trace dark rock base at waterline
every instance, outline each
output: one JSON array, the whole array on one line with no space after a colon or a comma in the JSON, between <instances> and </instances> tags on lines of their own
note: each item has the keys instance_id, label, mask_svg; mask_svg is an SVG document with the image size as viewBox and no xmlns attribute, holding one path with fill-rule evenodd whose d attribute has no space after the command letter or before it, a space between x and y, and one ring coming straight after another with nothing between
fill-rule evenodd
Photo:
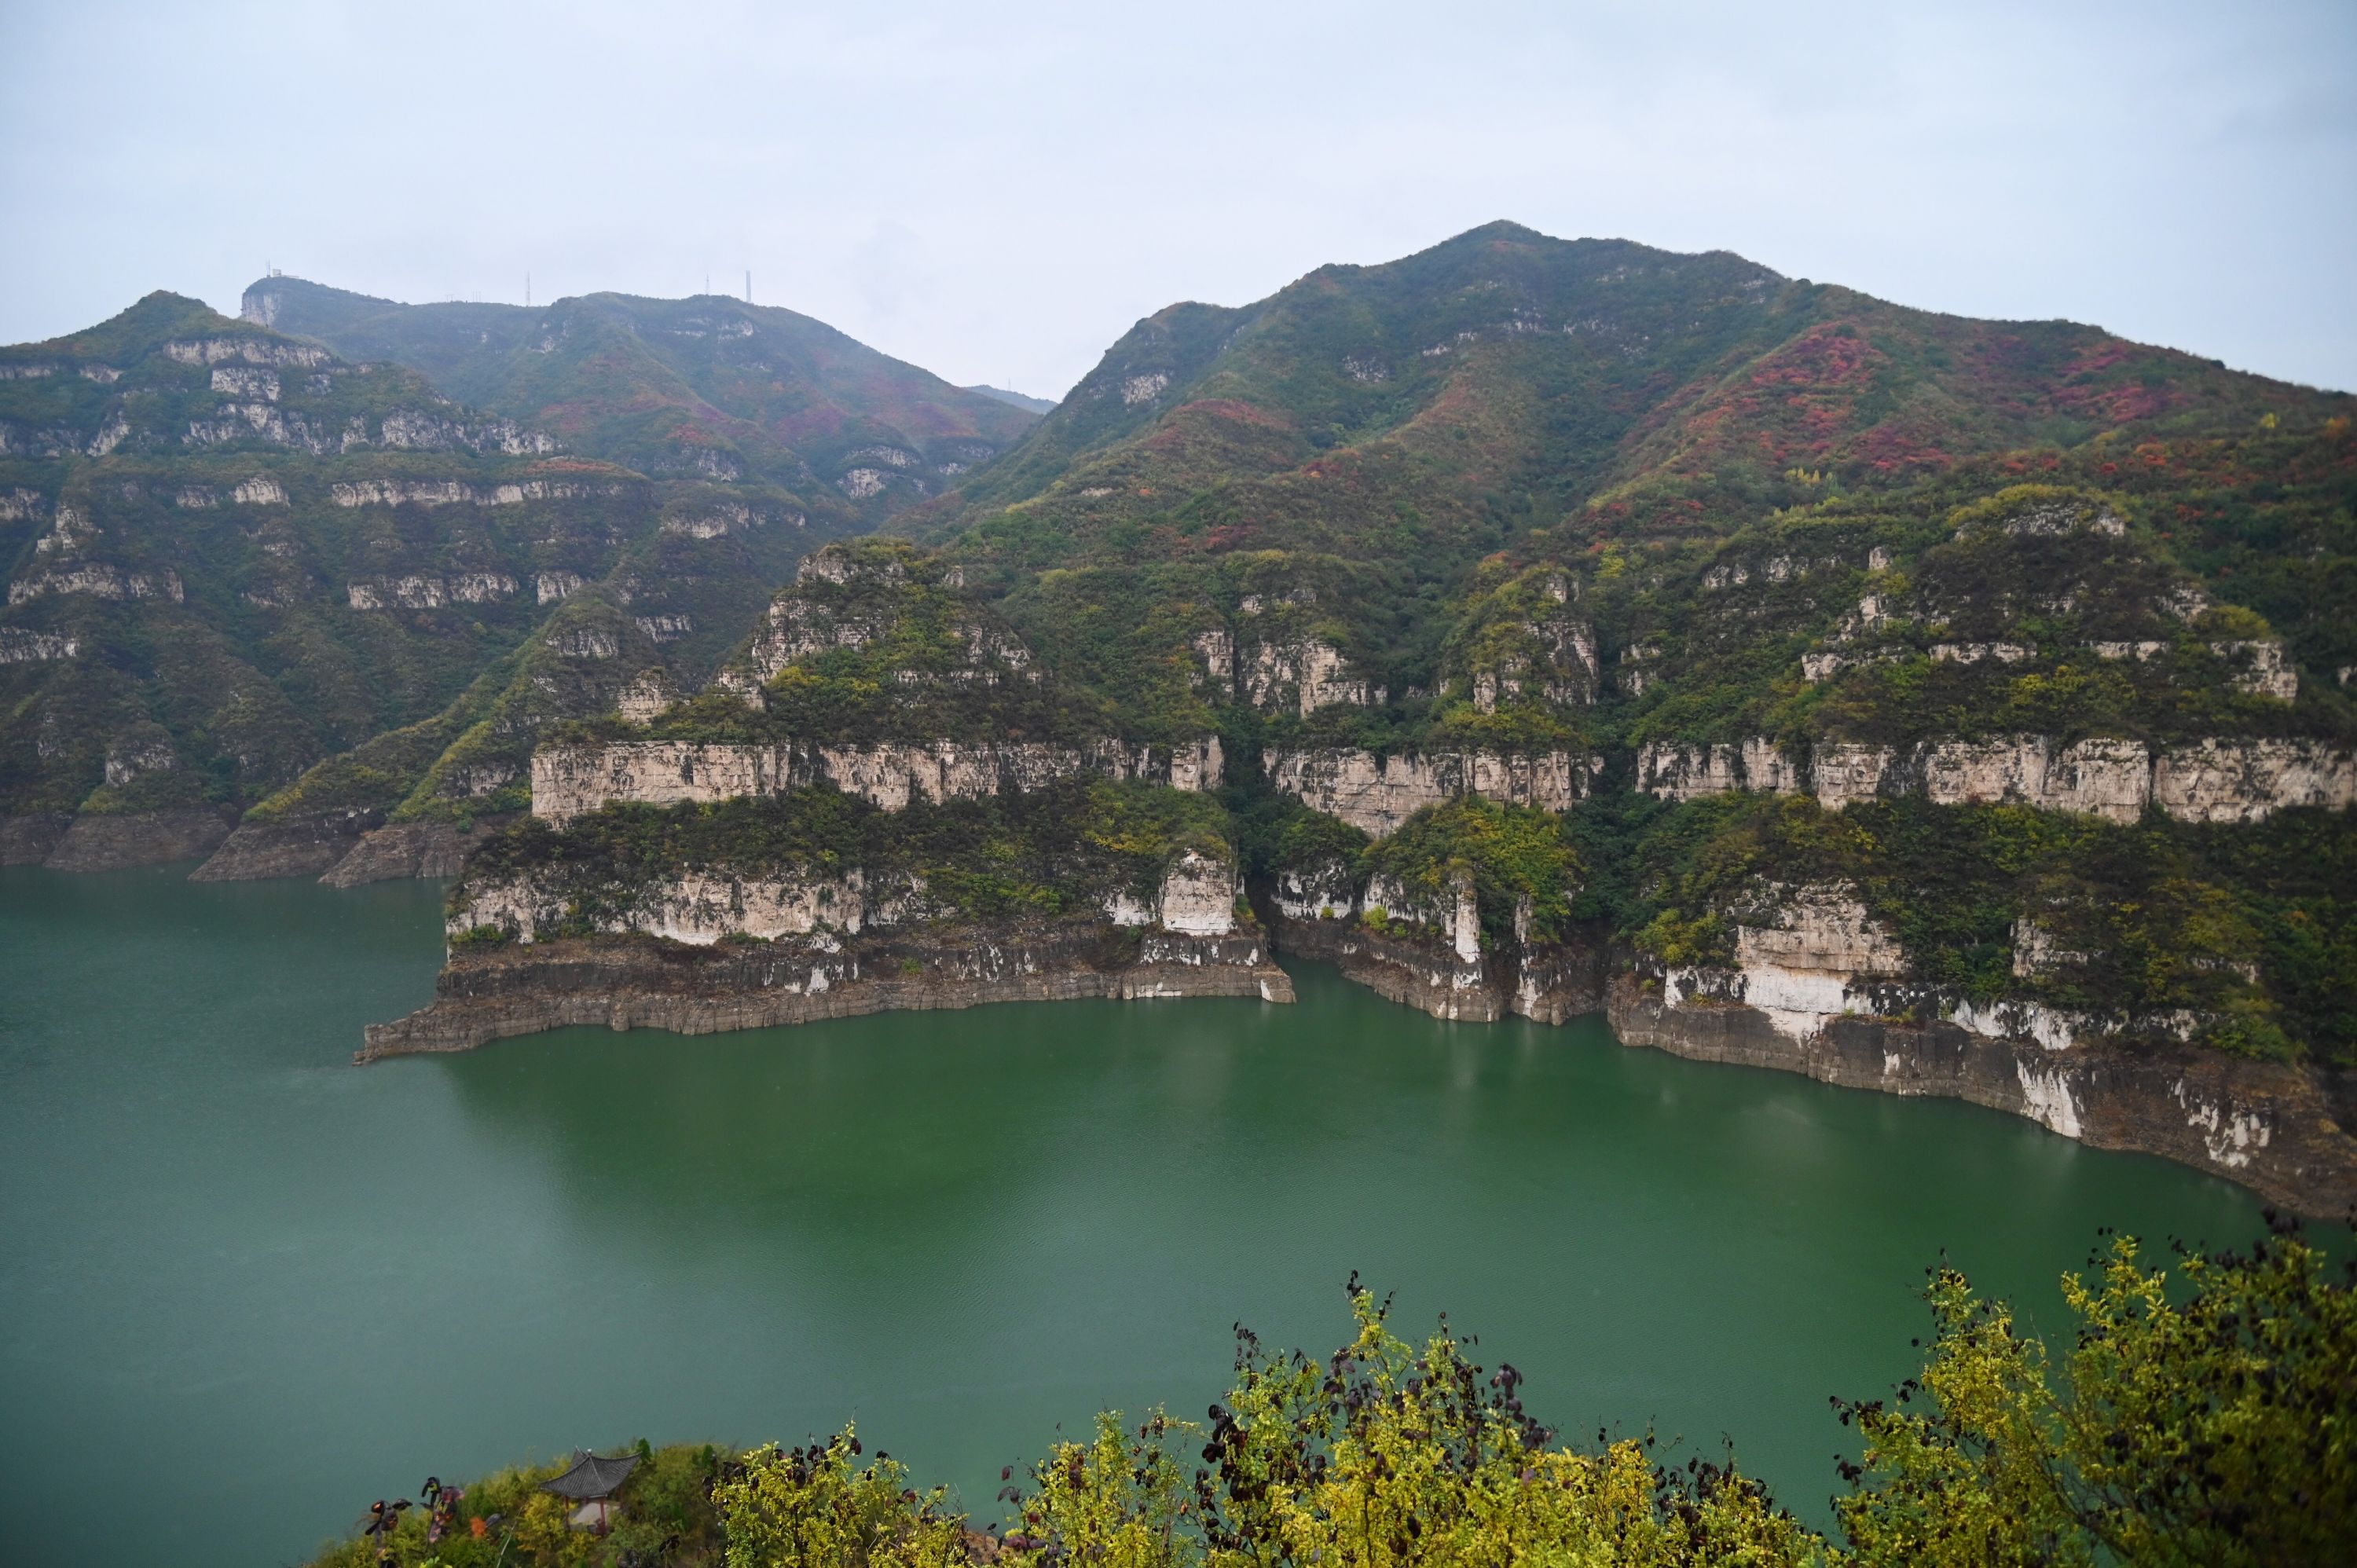
<instances>
[{"instance_id":1,"label":"dark rock base at waterline","mask_svg":"<svg viewBox=\"0 0 2357 1568\"><path fill-rule=\"evenodd\" d=\"M1623 1046L1658 1048L1684 1058L1795 1071L1841 1087L1959 1099L2025 1117L2093 1147L2156 1154L2250 1187L2286 1208L2313 1218L2347 1219L2357 1201L2357 1072L2235 1058L2203 1049L2086 1044L2055 1051L2031 1040L1988 1037L1951 1024L1840 1016L1803 1039L1779 1032L1766 1014L1749 1005L1697 1002L1671 1006L1625 952L1608 952L1602 942L1532 943L1468 961L1435 935L1378 932L1355 920L1292 919L1271 913L1272 938L1280 953L1333 962L1347 978L1438 1018L1491 1022L1513 1014L1556 1025L1600 1010Z\"/></svg>"},{"instance_id":2,"label":"dark rock base at waterline","mask_svg":"<svg viewBox=\"0 0 2357 1568\"><path fill-rule=\"evenodd\" d=\"M327 886L346 888L379 881L414 877L435 878L457 876L467 854L485 836L515 820L513 813L481 817L468 830L443 822L402 822L375 828L363 835L350 851L319 878Z\"/></svg>"},{"instance_id":3,"label":"dark rock base at waterline","mask_svg":"<svg viewBox=\"0 0 2357 1568\"><path fill-rule=\"evenodd\" d=\"M2055 1051L2029 1040L1991 1038L1952 1025L1841 1016L1803 1039L1784 1035L1758 1008L1725 1003L1669 1005L1643 976L1623 972L1608 987L1607 1020L1624 1046L1660 1048L1680 1057L1799 1072L1826 1083L1892 1093L1954 1098L2024 1116L2093 1147L2155 1154L2234 1181L2292 1210L2313 1218L2344 1219L2357 1207L2357 1140L2347 1131L2357 1105L2357 1074L2237 1058L2201 1049L2083 1044Z\"/></svg>"},{"instance_id":4,"label":"dark rock base at waterline","mask_svg":"<svg viewBox=\"0 0 2357 1568\"><path fill-rule=\"evenodd\" d=\"M237 827L190 878L198 882L254 880L288 876L319 876L347 857L364 832L380 820L374 812L343 812L276 822L247 822Z\"/></svg>"},{"instance_id":5,"label":"dark rock base at waterline","mask_svg":"<svg viewBox=\"0 0 2357 1568\"><path fill-rule=\"evenodd\" d=\"M72 872L102 872L209 856L231 833L233 817L224 810L199 810L114 814L82 814L72 821L43 864L52 869Z\"/></svg>"},{"instance_id":6,"label":"dark rock base at waterline","mask_svg":"<svg viewBox=\"0 0 2357 1568\"><path fill-rule=\"evenodd\" d=\"M0 865L39 865L48 859L72 823L71 815L64 813L38 813L18 816L0 817Z\"/></svg>"},{"instance_id":7,"label":"dark rock base at waterline","mask_svg":"<svg viewBox=\"0 0 2357 1568\"><path fill-rule=\"evenodd\" d=\"M952 1009L996 1002L1225 996L1291 1003L1293 985L1255 931L1214 938L1161 931L1127 932L1086 922L1011 922L1003 929L780 939L777 941L694 947L637 936L614 936L454 950L436 982L436 1002L404 1019L367 1028L360 1062L399 1054L468 1049L499 1039L574 1026L655 1028L688 1035L783 1026L892 1010Z\"/></svg>"}]
</instances>

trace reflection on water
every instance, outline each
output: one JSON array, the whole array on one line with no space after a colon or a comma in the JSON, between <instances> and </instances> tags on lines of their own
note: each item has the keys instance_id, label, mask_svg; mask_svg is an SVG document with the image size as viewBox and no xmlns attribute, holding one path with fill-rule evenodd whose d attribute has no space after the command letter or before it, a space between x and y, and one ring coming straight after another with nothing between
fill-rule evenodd
<instances>
[{"instance_id":1,"label":"reflection on water","mask_svg":"<svg viewBox=\"0 0 2357 1568\"><path fill-rule=\"evenodd\" d=\"M148 1505L228 1524L175 1554L223 1563L296 1557L389 1488L595 1441L796 1438L850 1419L919 1470L986 1500L997 1471L1106 1404L1198 1412L1223 1387L1232 1321L1323 1352L1344 1332L1340 1283L1353 1268L1399 1294L1398 1322L1417 1333L1442 1309L1529 1372L1532 1407L1570 1430L1653 1423L1708 1447L1725 1432L1796 1508L1821 1517L1837 1445L1824 1395L1871 1391L1905 1372L1921 1313L1909 1291L1943 1248L2048 1324L2061 1314L2054 1277L2083 1256L2097 1224L2239 1240L2257 1230L2255 1202L2221 1183L2155 1160L2089 1152L2018 1120L1949 1102L1912 1102L1617 1047L1599 1026L1443 1026L1310 968L1292 1009L1241 1001L998 1006L698 1038L573 1029L458 1056L347 1067L361 1025L422 1003L437 958L436 888L404 883L339 894L297 883L199 887L163 872L81 878L0 871L0 1284L13 1334L0 1358L0 1530L38 1560L131 1560L153 1542L92 1455L174 1452Z\"/></svg>"}]
</instances>

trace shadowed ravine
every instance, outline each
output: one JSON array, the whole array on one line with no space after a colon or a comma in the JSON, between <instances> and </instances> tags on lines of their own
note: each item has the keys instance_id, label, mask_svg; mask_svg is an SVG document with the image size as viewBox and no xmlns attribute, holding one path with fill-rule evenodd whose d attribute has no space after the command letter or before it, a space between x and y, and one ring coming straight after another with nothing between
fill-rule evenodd
<instances>
[{"instance_id":1,"label":"shadowed ravine","mask_svg":"<svg viewBox=\"0 0 2357 1568\"><path fill-rule=\"evenodd\" d=\"M1295 967L1300 1004L1084 1002L877 1016L702 1037L576 1030L352 1069L359 1026L423 1004L439 958L436 886L190 885L182 867L85 876L0 871L0 1291L13 1330L0 1361L0 1535L30 1561L131 1561L165 1544L159 1521L201 1515L214 1526L172 1542L175 1558L228 1563L296 1559L391 1490L596 1441L798 1438L845 1420L984 1509L997 1471L1106 1404L1196 1412L1226 1385L1229 1321L1325 1351L1351 1269L1399 1294L1398 1322L1418 1334L1442 1308L1528 1372L1531 1408L1567 1429L1653 1422L1708 1452L1725 1433L1792 1505L1821 1522L1843 1438L1824 1396L1871 1394L1911 1369L1924 1315L1910 1291L1942 1249L2052 1336L2064 1323L2054 1276L2083 1257L2097 1224L2240 1242L2260 1229L2255 1197L2161 1159L2093 1152L1998 1112L1830 1088L1792 1076L1619 1048L1598 1023L1442 1025L1309 965ZM135 1508L109 1461L145 1454Z\"/></svg>"}]
</instances>

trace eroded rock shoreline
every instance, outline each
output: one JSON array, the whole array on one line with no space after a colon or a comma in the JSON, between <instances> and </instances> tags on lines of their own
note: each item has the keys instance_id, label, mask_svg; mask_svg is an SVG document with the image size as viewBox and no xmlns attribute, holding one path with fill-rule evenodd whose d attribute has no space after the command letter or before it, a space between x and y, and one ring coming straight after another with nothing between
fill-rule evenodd
<instances>
[{"instance_id":1,"label":"eroded rock shoreline","mask_svg":"<svg viewBox=\"0 0 2357 1568\"><path fill-rule=\"evenodd\" d=\"M1293 1000L1292 985L1272 953L1328 961L1382 996L1444 1019L1484 1023L1517 1015L1554 1024L1600 1012L1623 1045L1793 1072L1846 1087L1954 1098L2024 1117L2091 1146L2156 1154L2227 1178L2308 1216L2339 1219L2357 1208L2357 1071L2240 1058L2172 1040L2167 1019L2135 1044L2106 1038L2104 1024L2016 1000L1973 1005L1908 980L1898 950L1829 890L1796 889L1771 923L1741 929L1732 969L1659 969L1594 937L1485 944L1469 907L1410 910L1406 920L1361 918L1399 890L1319 892L1282 885L1261 899L1265 925L1185 931L1194 917L1149 907L1005 929L936 926L784 933L764 943L715 940L746 924L735 889L712 918L662 923L692 929L685 943L642 931L499 946L456 945L427 1009L370 1030L359 1059L470 1047L579 1024L693 1033L772 1026L889 1010L955 1008L999 1001L1206 996ZM0 842L9 862L101 870L212 851L199 881L307 875L341 887L385 877L453 875L490 822L465 833L448 823L383 824L361 815L231 827L224 814L197 812L8 820ZM1225 907L1225 882L1179 908ZM2040 961L2033 939L2021 961Z\"/></svg>"},{"instance_id":2,"label":"eroded rock shoreline","mask_svg":"<svg viewBox=\"0 0 2357 1568\"><path fill-rule=\"evenodd\" d=\"M1256 932L1200 937L1160 930L1125 932L1091 919L917 932L883 929L850 938L817 934L759 942L695 946L633 934L453 950L430 1005L403 1019L367 1028L358 1062L404 1054L469 1049L494 1040L576 1026L657 1028L684 1035L777 1026L894 1010L957 1009L987 1003L1222 996L1292 1003L1293 984Z\"/></svg>"},{"instance_id":3,"label":"eroded rock shoreline","mask_svg":"<svg viewBox=\"0 0 2357 1568\"><path fill-rule=\"evenodd\" d=\"M2124 1045L2055 1034L2051 1021L2019 1007L1954 1008L1969 1024L1933 1015L1939 1000L1924 987L1876 986L1894 1014L1806 1015L1742 1000L1744 973L1730 971L1707 985L1695 974L1651 972L1634 954L1590 942L1534 943L1469 959L1442 935L1381 934L1356 921L1274 915L1269 924L1279 954L1334 962L1347 978L1438 1018L1485 1023L1514 1015L1553 1024L1599 1012L1623 1047L1657 1048L1683 1058L1798 1072L1825 1083L1900 1095L1953 1098L2024 1117L2091 1147L2155 1154L2229 1179L2309 1218L2347 1219L2357 1204L2357 1071L2238 1058L2189 1045Z\"/></svg>"}]
</instances>

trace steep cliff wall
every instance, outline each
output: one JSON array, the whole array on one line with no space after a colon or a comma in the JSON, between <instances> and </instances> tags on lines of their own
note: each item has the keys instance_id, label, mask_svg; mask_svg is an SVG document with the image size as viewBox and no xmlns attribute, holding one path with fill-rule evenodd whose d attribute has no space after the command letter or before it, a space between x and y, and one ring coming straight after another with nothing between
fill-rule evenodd
<instances>
[{"instance_id":1,"label":"steep cliff wall","mask_svg":"<svg viewBox=\"0 0 2357 1568\"><path fill-rule=\"evenodd\" d=\"M368 1028L359 1061L407 1053L468 1049L497 1039L572 1026L661 1028L683 1035L781 1026L889 1010L961 1008L988 1002L1226 996L1285 1003L1295 999L1289 978L1271 961L1260 935L1196 936L1162 929L1125 936L1100 920L918 928L844 937L823 931L767 942L692 946L636 935L455 950L437 982L436 1002L404 1019Z\"/></svg>"},{"instance_id":2,"label":"steep cliff wall","mask_svg":"<svg viewBox=\"0 0 2357 1568\"><path fill-rule=\"evenodd\" d=\"M2357 753L2320 741L2299 739L2212 739L2191 745L2153 747L2138 741L2102 736L2069 744L2022 735L1979 741L1945 741L1900 748L1839 744L1819 746L1805 763L1762 736L1730 744L1648 743L1638 752L1636 787L1658 796L1682 800L1740 789L1779 793L1813 792L1830 810L1878 796L1919 794L1939 804L2002 803L2093 814L2117 822L2134 822L2150 803L2179 821L2247 823L2291 807L2347 808L2357 797Z\"/></svg>"},{"instance_id":3,"label":"steep cliff wall","mask_svg":"<svg viewBox=\"0 0 2357 1568\"><path fill-rule=\"evenodd\" d=\"M900 810L915 799L936 802L1030 791L1058 779L1087 774L1158 783L1195 792L1217 787L1222 767L1220 741L1211 736L1192 745L1170 748L1130 745L1110 740L1069 746L1033 742L965 743L945 741L865 746L749 746L680 741L632 741L543 747L532 759L533 814L559 823L619 800L663 805L771 795L823 781L888 810Z\"/></svg>"},{"instance_id":4,"label":"steep cliff wall","mask_svg":"<svg viewBox=\"0 0 2357 1568\"><path fill-rule=\"evenodd\" d=\"M1603 949L1590 940L1521 943L1502 953L1467 952L1458 930L1376 929L1351 917L1289 916L1273 907L1266 917L1273 946L1282 955L1334 963L1348 978L1391 1000L1450 1021L1493 1022L1512 1015L1555 1025L1600 1009L1603 1004Z\"/></svg>"},{"instance_id":5,"label":"steep cliff wall","mask_svg":"<svg viewBox=\"0 0 2357 1568\"><path fill-rule=\"evenodd\" d=\"M1587 792L1595 765L1565 750L1520 756L1482 751L1382 756L1359 748L1268 749L1262 759L1273 788L1380 838L1393 832L1417 810L1467 795L1502 803L1566 811Z\"/></svg>"},{"instance_id":6,"label":"steep cliff wall","mask_svg":"<svg viewBox=\"0 0 2357 1568\"><path fill-rule=\"evenodd\" d=\"M2339 1217L2357 1199L2357 1073L2241 1058L2183 1044L2186 1019L2098 1020L2018 999L1976 1004L1910 977L1901 949L1845 887L1763 887L1736 932L1733 966L1652 969L1626 952L1609 954L1600 935L1467 950L1449 918L1376 927L1359 918L1347 892L1300 886L1275 889L1266 917L1277 952L1335 963L1347 978L1438 1018L1488 1022L1512 1015L1555 1024L1602 1009L1621 1042L1693 1058L1796 1071L1848 1087L1959 1098L2020 1115L2095 1147L2150 1152L2210 1171L2312 1216ZM1385 889L1371 886L1361 897L1371 908Z\"/></svg>"}]
</instances>

